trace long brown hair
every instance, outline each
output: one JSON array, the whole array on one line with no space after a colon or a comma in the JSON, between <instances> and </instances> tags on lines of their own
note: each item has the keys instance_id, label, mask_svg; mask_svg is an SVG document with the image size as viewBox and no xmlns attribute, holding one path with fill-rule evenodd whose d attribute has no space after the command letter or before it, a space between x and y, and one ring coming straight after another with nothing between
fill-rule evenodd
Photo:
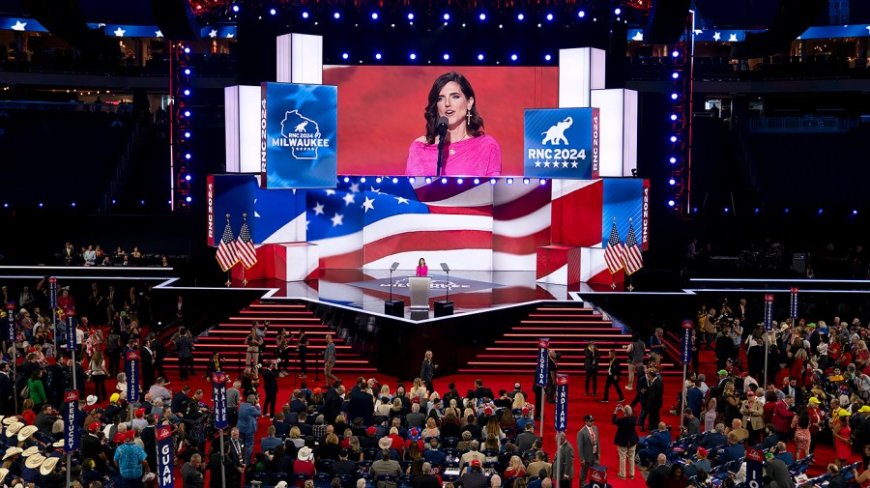
<instances>
[{"instance_id":1,"label":"long brown hair","mask_svg":"<svg viewBox=\"0 0 870 488\"><path fill-rule=\"evenodd\" d=\"M438 77L433 84L428 95L428 101L424 113L424 117L426 121L426 140L428 144L434 144L437 133L436 127L439 118L437 105L440 93L444 86L450 82L456 82L459 86L464 96L468 99L474 98L474 103L470 109L471 117L467 121L467 133L473 137L477 137L484 134L484 122L482 118L479 114L478 105L478 100L470 83L463 75L457 72L448 72Z\"/></svg>"}]
</instances>

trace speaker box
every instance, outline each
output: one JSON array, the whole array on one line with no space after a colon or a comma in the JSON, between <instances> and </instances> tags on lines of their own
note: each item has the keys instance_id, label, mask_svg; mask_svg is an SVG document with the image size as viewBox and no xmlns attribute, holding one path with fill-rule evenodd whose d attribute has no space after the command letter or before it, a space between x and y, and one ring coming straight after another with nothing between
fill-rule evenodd
<instances>
[{"instance_id":1,"label":"speaker box","mask_svg":"<svg viewBox=\"0 0 870 488\"><path fill-rule=\"evenodd\" d=\"M386 300L385 303L385 314L397 317L404 317L404 301L400 300Z\"/></svg>"},{"instance_id":2,"label":"speaker box","mask_svg":"<svg viewBox=\"0 0 870 488\"><path fill-rule=\"evenodd\" d=\"M443 301L435 301L434 313L435 317L440 317L453 315L454 311L454 305L452 301L441 300Z\"/></svg>"},{"instance_id":3,"label":"speaker box","mask_svg":"<svg viewBox=\"0 0 870 488\"><path fill-rule=\"evenodd\" d=\"M191 40L198 39L200 35L198 24L194 16L188 0L152 0L151 5L153 14L158 26L165 38L176 40Z\"/></svg>"},{"instance_id":4,"label":"speaker box","mask_svg":"<svg viewBox=\"0 0 870 488\"><path fill-rule=\"evenodd\" d=\"M685 29L690 6L691 0L654 0L647 25L644 31L644 42L648 44L673 44L677 42Z\"/></svg>"}]
</instances>

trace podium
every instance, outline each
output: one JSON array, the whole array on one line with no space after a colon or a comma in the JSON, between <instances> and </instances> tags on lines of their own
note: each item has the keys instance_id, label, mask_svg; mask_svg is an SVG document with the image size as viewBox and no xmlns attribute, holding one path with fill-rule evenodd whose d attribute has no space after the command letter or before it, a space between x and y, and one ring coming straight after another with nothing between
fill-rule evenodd
<instances>
[{"instance_id":1,"label":"podium","mask_svg":"<svg viewBox=\"0 0 870 488\"><path fill-rule=\"evenodd\" d=\"M431 280L429 277L409 277L410 301L410 310L429 310L429 291Z\"/></svg>"}]
</instances>

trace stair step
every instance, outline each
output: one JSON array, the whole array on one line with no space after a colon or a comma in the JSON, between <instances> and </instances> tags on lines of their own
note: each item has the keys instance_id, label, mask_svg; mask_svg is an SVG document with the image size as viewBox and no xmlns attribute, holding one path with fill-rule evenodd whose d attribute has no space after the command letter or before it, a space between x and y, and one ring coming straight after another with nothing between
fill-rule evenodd
<instances>
[{"instance_id":1,"label":"stair step","mask_svg":"<svg viewBox=\"0 0 870 488\"><path fill-rule=\"evenodd\" d=\"M582 343L588 343L590 339L606 338L623 337L630 338L630 335L626 334L580 334L556 333L552 333L552 331L547 335L543 335L539 333L508 333L504 334L504 337L509 338L521 338L525 337L537 339L548 336L550 339L559 337L566 338L580 338L585 339Z\"/></svg>"},{"instance_id":2,"label":"stair step","mask_svg":"<svg viewBox=\"0 0 870 488\"><path fill-rule=\"evenodd\" d=\"M622 335L624 331L611 327L581 327L571 325L573 326L559 326L554 328L560 332L566 332L571 331L581 333L592 333L603 334ZM523 331L527 332L540 331L546 331L555 330L552 328L537 326L527 326L524 325L512 327L512 331Z\"/></svg>"},{"instance_id":3,"label":"stair step","mask_svg":"<svg viewBox=\"0 0 870 488\"><path fill-rule=\"evenodd\" d=\"M312 315L312 312L307 310L266 310L242 309L237 313L248 315L261 314L265 314L267 313L271 315L282 316Z\"/></svg>"},{"instance_id":4,"label":"stair step","mask_svg":"<svg viewBox=\"0 0 870 488\"><path fill-rule=\"evenodd\" d=\"M609 325L613 322L604 320L561 320L557 321L549 320L532 320L526 319L519 322L522 324L540 324L550 326L557 326L566 324L581 325L587 324L590 325Z\"/></svg>"},{"instance_id":5,"label":"stair step","mask_svg":"<svg viewBox=\"0 0 870 488\"><path fill-rule=\"evenodd\" d=\"M260 316L244 317L236 317L238 316L229 317L229 320L236 321L242 321L247 323L249 328L251 322L256 321L262 322L269 321L271 326L280 325L284 322L296 323L299 322L310 322L321 323L320 319L309 314L304 315L306 316L283 317L269 316L264 315Z\"/></svg>"}]
</instances>

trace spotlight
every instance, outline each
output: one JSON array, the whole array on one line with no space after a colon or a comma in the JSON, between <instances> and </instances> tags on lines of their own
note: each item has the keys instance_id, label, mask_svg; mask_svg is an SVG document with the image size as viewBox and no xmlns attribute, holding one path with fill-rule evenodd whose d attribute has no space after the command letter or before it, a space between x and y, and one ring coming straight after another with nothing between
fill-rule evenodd
<instances>
[{"instance_id":1,"label":"spotlight","mask_svg":"<svg viewBox=\"0 0 870 488\"><path fill-rule=\"evenodd\" d=\"M360 183L364 183L366 182L366 178L364 177L362 177L359 179Z\"/></svg>"},{"instance_id":2,"label":"spotlight","mask_svg":"<svg viewBox=\"0 0 870 488\"><path fill-rule=\"evenodd\" d=\"M232 10L234 13L238 13L240 10L240 6L237 4L233 4L232 6Z\"/></svg>"},{"instance_id":3,"label":"spotlight","mask_svg":"<svg viewBox=\"0 0 870 488\"><path fill-rule=\"evenodd\" d=\"M517 61L518 57L518 55L516 54L512 54L510 57L511 60L513 61Z\"/></svg>"},{"instance_id":4,"label":"spotlight","mask_svg":"<svg viewBox=\"0 0 870 488\"><path fill-rule=\"evenodd\" d=\"M145 205L145 200L140 200L140 205L144 205L143 206Z\"/></svg>"},{"instance_id":5,"label":"spotlight","mask_svg":"<svg viewBox=\"0 0 870 488\"><path fill-rule=\"evenodd\" d=\"M185 159L190 160L192 156L190 153L186 153L185 155Z\"/></svg>"},{"instance_id":6,"label":"spotlight","mask_svg":"<svg viewBox=\"0 0 870 488\"><path fill-rule=\"evenodd\" d=\"M670 120L672 121L676 121L678 118L679 117L675 114L671 114L670 116Z\"/></svg>"},{"instance_id":7,"label":"spotlight","mask_svg":"<svg viewBox=\"0 0 870 488\"><path fill-rule=\"evenodd\" d=\"M446 61L450 59L450 55L448 53L444 53L442 57Z\"/></svg>"},{"instance_id":8,"label":"spotlight","mask_svg":"<svg viewBox=\"0 0 870 488\"><path fill-rule=\"evenodd\" d=\"M457 184L461 184L460 185L464 183L464 182L463 178L459 178L456 180Z\"/></svg>"},{"instance_id":9,"label":"spotlight","mask_svg":"<svg viewBox=\"0 0 870 488\"><path fill-rule=\"evenodd\" d=\"M380 53L376 53L375 55L375 59L380 60L382 59L382 54Z\"/></svg>"},{"instance_id":10,"label":"spotlight","mask_svg":"<svg viewBox=\"0 0 870 488\"><path fill-rule=\"evenodd\" d=\"M673 58L679 57L680 53L678 52L680 51L674 50L671 54Z\"/></svg>"},{"instance_id":11,"label":"spotlight","mask_svg":"<svg viewBox=\"0 0 870 488\"><path fill-rule=\"evenodd\" d=\"M667 202L668 206L673 207L675 206L675 202L674 200L670 200Z\"/></svg>"},{"instance_id":12,"label":"spotlight","mask_svg":"<svg viewBox=\"0 0 870 488\"><path fill-rule=\"evenodd\" d=\"M277 10L274 8L273 8L269 10L270 15L275 16L277 14Z\"/></svg>"},{"instance_id":13,"label":"spotlight","mask_svg":"<svg viewBox=\"0 0 870 488\"><path fill-rule=\"evenodd\" d=\"M117 203L116 199L113 199L112 202L113 206L114 205Z\"/></svg>"},{"instance_id":14,"label":"spotlight","mask_svg":"<svg viewBox=\"0 0 870 488\"><path fill-rule=\"evenodd\" d=\"M71 202L71 207L75 208L76 206L76 202Z\"/></svg>"},{"instance_id":15,"label":"spotlight","mask_svg":"<svg viewBox=\"0 0 870 488\"><path fill-rule=\"evenodd\" d=\"M427 184L432 182L432 178L431 177L427 177L426 176L425 181Z\"/></svg>"},{"instance_id":16,"label":"spotlight","mask_svg":"<svg viewBox=\"0 0 870 488\"><path fill-rule=\"evenodd\" d=\"M618 7L614 9L614 14L618 16L622 14L621 8Z\"/></svg>"},{"instance_id":17,"label":"spotlight","mask_svg":"<svg viewBox=\"0 0 870 488\"><path fill-rule=\"evenodd\" d=\"M380 183L382 182L382 178L381 177L377 177L375 181L377 182L375 183Z\"/></svg>"},{"instance_id":18,"label":"spotlight","mask_svg":"<svg viewBox=\"0 0 870 488\"><path fill-rule=\"evenodd\" d=\"M513 178L508 178L506 181L506 183L510 185L511 184L513 184Z\"/></svg>"},{"instance_id":19,"label":"spotlight","mask_svg":"<svg viewBox=\"0 0 870 488\"><path fill-rule=\"evenodd\" d=\"M519 21L523 21L525 17L523 13L519 13L517 16L517 20Z\"/></svg>"},{"instance_id":20,"label":"spotlight","mask_svg":"<svg viewBox=\"0 0 870 488\"><path fill-rule=\"evenodd\" d=\"M489 180L491 185L495 185L497 182L497 180L493 178Z\"/></svg>"},{"instance_id":21,"label":"spotlight","mask_svg":"<svg viewBox=\"0 0 870 488\"><path fill-rule=\"evenodd\" d=\"M189 47L185 47L184 49L184 53L186 54L190 54L191 51Z\"/></svg>"},{"instance_id":22,"label":"spotlight","mask_svg":"<svg viewBox=\"0 0 870 488\"><path fill-rule=\"evenodd\" d=\"M444 13L442 17L445 22L450 20L450 14L448 13Z\"/></svg>"},{"instance_id":23,"label":"spotlight","mask_svg":"<svg viewBox=\"0 0 870 488\"><path fill-rule=\"evenodd\" d=\"M440 181L441 181L442 184L446 184L448 180L447 179L447 178L442 177Z\"/></svg>"},{"instance_id":24,"label":"spotlight","mask_svg":"<svg viewBox=\"0 0 870 488\"><path fill-rule=\"evenodd\" d=\"M477 185L480 183L480 179L478 178L474 178L473 182L476 186Z\"/></svg>"},{"instance_id":25,"label":"spotlight","mask_svg":"<svg viewBox=\"0 0 870 488\"><path fill-rule=\"evenodd\" d=\"M185 89L184 88L183 93L185 96L189 96L191 92L190 91L189 89Z\"/></svg>"},{"instance_id":26,"label":"spotlight","mask_svg":"<svg viewBox=\"0 0 870 488\"><path fill-rule=\"evenodd\" d=\"M480 21L485 21L487 17L485 13L480 13L478 17Z\"/></svg>"},{"instance_id":27,"label":"spotlight","mask_svg":"<svg viewBox=\"0 0 870 488\"><path fill-rule=\"evenodd\" d=\"M783 209L785 214L789 214L790 210L791 209L787 207Z\"/></svg>"},{"instance_id":28,"label":"spotlight","mask_svg":"<svg viewBox=\"0 0 870 488\"><path fill-rule=\"evenodd\" d=\"M349 177L345 176L343 180L344 183L349 183L350 179Z\"/></svg>"},{"instance_id":29,"label":"spotlight","mask_svg":"<svg viewBox=\"0 0 870 488\"><path fill-rule=\"evenodd\" d=\"M185 76L186 75L190 75L191 74L191 70L188 68L187 67L184 71Z\"/></svg>"},{"instance_id":30,"label":"spotlight","mask_svg":"<svg viewBox=\"0 0 870 488\"><path fill-rule=\"evenodd\" d=\"M670 186L674 186L676 183L675 179L674 178L670 178L668 182Z\"/></svg>"},{"instance_id":31,"label":"spotlight","mask_svg":"<svg viewBox=\"0 0 870 488\"><path fill-rule=\"evenodd\" d=\"M342 59L347 60L349 58L349 54L346 52L345 52L341 54L342 58Z\"/></svg>"},{"instance_id":32,"label":"spotlight","mask_svg":"<svg viewBox=\"0 0 870 488\"><path fill-rule=\"evenodd\" d=\"M337 11L333 13L333 18L337 20L341 18L341 13Z\"/></svg>"},{"instance_id":33,"label":"spotlight","mask_svg":"<svg viewBox=\"0 0 870 488\"><path fill-rule=\"evenodd\" d=\"M759 214L760 212L760 208L756 207L755 209L754 207L754 212L755 214Z\"/></svg>"},{"instance_id":34,"label":"spotlight","mask_svg":"<svg viewBox=\"0 0 870 488\"><path fill-rule=\"evenodd\" d=\"M397 177L393 177L392 179L392 183L396 184L399 181Z\"/></svg>"},{"instance_id":35,"label":"spotlight","mask_svg":"<svg viewBox=\"0 0 870 488\"><path fill-rule=\"evenodd\" d=\"M378 20L379 16L378 12L372 12L371 15L371 19L374 20Z\"/></svg>"},{"instance_id":36,"label":"spotlight","mask_svg":"<svg viewBox=\"0 0 870 488\"><path fill-rule=\"evenodd\" d=\"M546 54L544 57L545 61L549 62L550 60L551 62L552 56L550 54Z\"/></svg>"},{"instance_id":37,"label":"spotlight","mask_svg":"<svg viewBox=\"0 0 870 488\"><path fill-rule=\"evenodd\" d=\"M189 181L188 182L192 180L192 178L190 174L186 174L188 175L185 175L185 181Z\"/></svg>"},{"instance_id":38,"label":"spotlight","mask_svg":"<svg viewBox=\"0 0 870 488\"><path fill-rule=\"evenodd\" d=\"M679 97L678 93L675 92L671 94L671 99L673 100L677 100Z\"/></svg>"},{"instance_id":39,"label":"spotlight","mask_svg":"<svg viewBox=\"0 0 870 488\"><path fill-rule=\"evenodd\" d=\"M824 209L823 208L819 208L818 211L818 215L822 215L824 211Z\"/></svg>"},{"instance_id":40,"label":"spotlight","mask_svg":"<svg viewBox=\"0 0 870 488\"><path fill-rule=\"evenodd\" d=\"M410 12L407 14L407 18L409 21L413 21L415 17L414 14L415 13Z\"/></svg>"},{"instance_id":41,"label":"spotlight","mask_svg":"<svg viewBox=\"0 0 870 488\"><path fill-rule=\"evenodd\" d=\"M540 179L539 182L540 185L546 185L546 182L548 182L544 179Z\"/></svg>"},{"instance_id":42,"label":"spotlight","mask_svg":"<svg viewBox=\"0 0 870 488\"><path fill-rule=\"evenodd\" d=\"M415 60L417 58L416 54L412 52L412 53L409 54L409 59L411 60Z\"/></svg>"},{"instance_id":43,"label":"spotlight","mask_svg":"<svg viewBox=\"0 0 870 488\"><path fill-rule=\"evenodd\" d=\"M670 164L676 164L677 160L675 157L671 157L669 160Z\"/></svg>"},{"instance_id":44,"label":"spotlight","mask_svg":"<svg viewBox=\"0 0 870 488\"><path fill-rule=\"evenodd\" d=\"M723 212L727 214L728 213L730 212L730 208L728 207L724 207Z\"/></svg>"},{"instance_id":45,"label":"spotlight","mask_svg":"<svg viewBox=\"0 0 870 488\"><path fill-rule=\"evenodd\" d=\"M677 142L677 137L675 136L671 136L670 138L670 142L675 143Z\"/></svg>"},{"instance_id":46,"label":"spotlight","mask_svg":"<svg viewBox=\"0 0 870 488\"><path fill-rule=\"evenodd\" d=\"M484 54L480 53L482 54L478 54L477 57L478 61L483 61L484 59Z\"/></svg>"},{"instance_id":47,"label":"spotlight","mask_svg":"<svg viewBox=\"0 0 870 488\"><path fill-rule=\"evenodd\" d=\"M530 184L530 179L528 178L524 178L523 180L523 184L527 185Z\"/></svg>"},{"instance_id":48,"label":"spotlight","mask_svg":"<svg viewBox=\"0 0 870 488\"><path fill-rule=\"evenodd\" d=\"M854 217L855 216L858 214L858 210L857 209L853 209L851 213Z\"/></svg>"},{"instance_id":49,"label":"spotlight","mask_svg":"<svg viewBox=\"0 0 870 488\"><path fill-rule=\"evenodd\" d=\"M191 203L192 202L192 198L191 196L187 196L185 199L185 200L187 203Z\"/></svg>"},{"instance_id":50,"label":"spotlight","mask_svg":"<svg viewBox=\"0 0 870 488\"><path fill-rule=\"evenodd\" d=\"M191 133L188 131L184 133L184 137L186 138L190 138L191 137Z\"/></svg>"},{"instance_id":51,"label":"spotlight","mask_svg":"<svg viewBox=\"0 0 870 488\"><path fill-rule=\"evenodd\" d=\"M308 11L303 11L301 15L303 19L308 19L310 15Z\"/></svg>"},{"instance_id":52,"label":"spotlight","mask_svg":"<svg viewBox=\"0 0 870 488\"><path fill-rule=\"evenodd\" d=\"M579 10L577 16L578 14L578 18L585 18L585 14L586 15L584 10Z\"/></svg>"},{"instance_id":53,"label":"spotlight","mask_svg":"<svg viewBox=\"0 0 870 488\"><path fill-rule=\"evenodd\" d=\"M43 208L44 206L45 205L41 202L39 202L38 205L39 208Z\"/></svg>"},{"instance_id":54,"label":"spotlight","mask_svg":"<svg viewBox=\"0 0 870 488\"><path fill-rule=\"evenodd\" d=\"M410 177L409 180L410 183L414 183L416 180L416 178L414 177Z\"/></svg>"},{"instance_id":55,"label":"spotlight","mask_svg":"<svg viewBox=\"0 0 870 488\"><path fill-rule=\"evenodd\" d=\"M672 79L676 80L677 79L679 78L679 73L677 72L673 72L672 75Z\"/></svg>"},{"instance_id":56,"label":"spotlight","mask_svg":"<svg viewBox=\"0 0 870 488\"><path fill-rule=\"evenodd\" d=\"M187 109L184 113L185 118L186 117L190 117L191 116L191 112L188 110Z\"/></svg>"},{"instance_id":57,"label":"spotlight","mask_svg":"<svg viewBox=\"0 0 870 488\"><path fill-rule=\"evenodd\" d=\"M554 17L555 16L551 13L548 13L546 16L546 20L549 21L553 21Z\"/></svg>"}]
</instances>

